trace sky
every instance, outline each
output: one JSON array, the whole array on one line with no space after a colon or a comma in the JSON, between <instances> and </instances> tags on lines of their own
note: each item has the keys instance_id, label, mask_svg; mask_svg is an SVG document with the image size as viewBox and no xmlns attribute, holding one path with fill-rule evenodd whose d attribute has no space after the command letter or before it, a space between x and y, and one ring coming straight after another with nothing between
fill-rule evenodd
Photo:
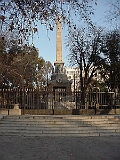
<instances>
[{"instance_id":1,"label":"sky","mask_svg":"<svg viewBox=\"0 0 120 160\"><path fill-rule=\"evenodd\" d=\"M45 26L39 25L38 28L38 35L34 37L34 44L37 49L38 47L39 54L39 58L40 56L42 57L46 60L44 61L50 61L54 66L54 63L56 59L56 29L55 27L53 31L48 31L48 34ZM94 5L95 9L94 11L94 15L92 17L93 22L94 22L98 25L104 27L109 27L109 29L111 29L110 26L107 26L107 23L105 21L105 16L106 12L109 8L108 7L110 2L114 2L117 0L97 0L97 5ZM65 62L64 66L69 66L68 57L69 52L67 48L66 47L65 42L66 30L67 29L63 28L62 33L62 57L64 64Z\"/></svg>"}]
</instances>

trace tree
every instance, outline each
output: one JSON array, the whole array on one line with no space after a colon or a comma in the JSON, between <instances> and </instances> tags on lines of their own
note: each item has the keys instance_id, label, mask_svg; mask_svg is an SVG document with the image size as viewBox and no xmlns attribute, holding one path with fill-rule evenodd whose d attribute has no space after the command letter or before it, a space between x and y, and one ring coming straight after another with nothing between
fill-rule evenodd
<instances>
[{"instance_id":1,"label":"tree","mask_svg":"<svg viewBox=\"0 0 120 160\"><path fill-rule=\"evenodd\" d=\"M94 30L86 30L86 29L81 27L73 31L71 31L68 37L67 43L67 47L68 47L70 52L69 57L69 61L72 65L76 65L79 67L80 71L80 87L82 94L82 101L84 104L85 100L85 93L87 89L88 89L93 77L96 75L96 72L101 70L104 62L104 60L101 55L101 48L102 40L101 42L102 37L101 34L102 30L100 29L94 28Z\"/></svg>"},{"instance_id":2,"label":"tree","mask_svg":"<svg viewBox=\"0 0 120 160\"><path fill-rule=\"evenodd\" d=\"M16 31L16 32L19 36L17 37L19 43L23 43L24 42L29 41L30 34L32 37L34 33L38 32L37 23L39 22L42 24L46 25L46 29L53 30L54 26L56 23L56 18L58 14L60 14L63 21L63 22L69 26L71 26L74 18L73 13L77 18L78 16L78 20L83 19L88 22L91 23L90 19L90 15L93 14L93 10L92 6L93 4L93 0L88 0L90 1L84 0L34 0L15 0L9 1L11 0L5 1L7 0L1 0L0 3L1 10L0 12L1 16L0 17L0 21L2 34L4 37L4 33L12 32Z\"/></svg>"},{"instance_id":3,"label":"tree","mask_svg":"<svg viewBox=\"0 0 120 160\"><path fill-rule=\"evenodd\" d=\"M15 87L38 87L38 82L40 85L40 81L43 80L43 76L44 77L44 81L47 81L47 75L45 80L45 73L48 71L49 74L50 70L50 65L52 63L48 62L45 62L45 61L42 57L38 57L38 53L37 49L33 46L19 46L16 44L13 45L8 48L6 48L6 41L1 38L0 47L1 47L0 54L0 76L1 80L0 83L1 87L10 87L8 86ZM49 67L47 71L46 65L47 67L47 63L49 64ZM43 75L43 71L46 70L46 71ZM39 79L38 77L39 74Z\"/></svg>"},{"instance_id":4,"label":"tree","mask_svg":"<svg viewBox=\"0 0 120 160\"><path fill-rule=\"evenodd\" d=\"M120 91L120 32L117 30L115 30L110 32L105 35L104 35L102 51L104 54L106 60L105 63L104 68L104 72L102 72L102 76L103 76L107 85L110 90L115 90L117 87Z\"/></svg>"},{"instance_id":5,"label":"tree","mask_svg":"<svg viewBox=\"0 0 120 160\"><path fill-rule=\"evenodd\" d=\"M45 89L47 85L48 80L51 75L52 71L52 65L50 61L47 61L43 60L44 62L43 63L43 67L42 65L41 69L38 70L37 75L37 87L43 89Z\"/></svg>"},{"instance_id":6,"label":"tree","mask_svg":"<svg viewBox=\"0 0 120 160\"><path fill-rule=\"evenodd\" d=\"M36 68L39 60L41 63L42 66L43 64L42 60L41 58L41 62L39 58L38 60L38 52L35 47L29 46L31 47L26 47L26 45L24 49L23 47L21 54L19 54L15 57L14 58L12 64L11 62L11 67L16 69L17 73L20 75L20 79L19 77L20 81L21 79L20 86L23 85L26 87L33 87L35 82L36 82L36 79L35 78L37 73L36 72ZM16 78L12 79L15 80L15 79ZM11 56L11 53L10 54Z\"/></svg>"},{"instance_id":7,"label":"tree","mask_svg":"<svg viewBox=\"0 0 120 160\"><path fill-rule=\"evenodd\" d=\"M5 46L6 42L3 38L2 40L2 37L0 37L0 86L2 86L3 82L4 81L5 81L4 75L2 71L3 67L4 63L5 65L6 53L6 47Z\"/></svg>"},{"instance_id":8,"label":"tree","mask_svg":"<svg viewBox=\"0 0 120 160\"><path fill-rule=\"evenodd\" d=\"M120 22L120 1L119 0L115 0L113 4L112 0L109 4L110 8L110 10L108 10L107 15L107 19L106 17L107 21L111 21L109 22L114 21L114 23L118 22L118 26Z\"/></svg>"}]
</instances>

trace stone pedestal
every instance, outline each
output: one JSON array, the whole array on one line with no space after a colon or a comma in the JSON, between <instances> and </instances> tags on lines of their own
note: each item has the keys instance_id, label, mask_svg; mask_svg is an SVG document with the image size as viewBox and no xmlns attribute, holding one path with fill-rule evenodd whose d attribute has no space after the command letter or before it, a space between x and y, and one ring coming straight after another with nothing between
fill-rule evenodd
<instances>
[{"instance_id":1,"label":"stone pedestal","mask_svg":"<svg viewBox=\"0 0 120 160\"><path fill-rule=\"evenodd\" d=\"M21 115L21 109L19 109L19 104L14 104L14 108L13 109L9 109L9 115Z\"/></svg>"},{"instance_id":2,"label":"stone pedestal","mask_svg":"<svg viewBox=\"0 0 120 160\"><path fill-rule=\"evenodd\" d=\"M8 115L9 110L7 109L0 109L0 114L4 115Z\"/></svg>"}]
</instances>

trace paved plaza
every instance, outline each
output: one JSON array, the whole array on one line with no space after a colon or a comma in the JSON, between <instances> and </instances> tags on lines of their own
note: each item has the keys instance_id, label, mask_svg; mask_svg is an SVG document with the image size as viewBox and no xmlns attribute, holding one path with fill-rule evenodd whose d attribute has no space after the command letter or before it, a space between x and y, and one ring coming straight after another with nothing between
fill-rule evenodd
<instances>
[{"instance_id":1,"label":"paved plaza","mask_svg":"<svg viewBox=\"0 0 120 160\"><path fill-rule=\"evenodd\" d=\"M32 137L12 136L0 136L0 160L120 160L120 137L109 136L103 137L59 137L61 136L55 137Z\"/></svg>"}]
</instances>

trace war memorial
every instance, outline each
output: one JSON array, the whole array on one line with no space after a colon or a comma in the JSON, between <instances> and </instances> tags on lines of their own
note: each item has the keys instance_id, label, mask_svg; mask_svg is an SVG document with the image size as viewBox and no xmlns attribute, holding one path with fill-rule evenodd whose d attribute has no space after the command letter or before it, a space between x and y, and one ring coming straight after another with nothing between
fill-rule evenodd
<instances>
[{"instance_id":1,"label":"war memorial","mask_svg":"<svg viewBox=\"0 0 120 160\"><path fill-rule=\"evenodd\" d=\"M96 103L88 103L94 101L92 98L83 105L80 104L80 93L71 93L71 84L63 70L64 63L62 60L62 50L61 27L61 23L59 15L57 21L56 44L56 59L53 70L51 78L47 85L46 91L39 92L38 90L30 89L18 90L20 89L10 90L0 90L0 97L0 160L45 160L49 159L52 160L119 160L120 158L120 103L119 99L115 99L114 93L110 93L109 97L113 97L114 104L107 103L101 104L99 99L100 93L94 93L94 97L97 96L97 100Z\"/></svg>"}]
</instances>

